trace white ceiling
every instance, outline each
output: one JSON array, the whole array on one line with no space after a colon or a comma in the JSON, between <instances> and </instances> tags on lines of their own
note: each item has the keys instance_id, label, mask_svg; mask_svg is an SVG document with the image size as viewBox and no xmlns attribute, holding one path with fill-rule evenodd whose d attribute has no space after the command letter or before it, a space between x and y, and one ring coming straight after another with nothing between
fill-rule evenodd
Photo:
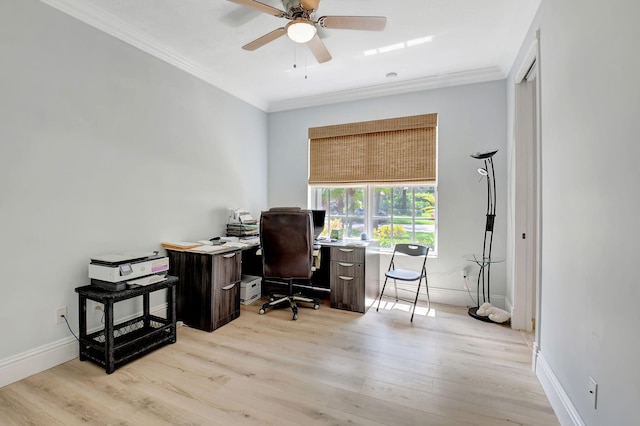
<instances>
[{"instance_id":1,"label":"white ceiling","mask_svg":"<svg viewBox=\"0 0 640 426\"><path fill-rule=\"evenodd\" d=\"M506 78L541 0L322 0L314 17L334 15L387 16L387 26L383 32L323 29L320 36L334 59L319 65L304 44L299 46L284 36L250 53L240 47L289 21L223 0L40 0L175 65L235 96L266 111L276 111L437 87ZM433 41L376 55L364 56L365 51L403 43L430 36ZM261 0L265 4L282 9L282 0ZM397 77L386 77L390 73L396 73Z\"/></svg>"}]
</instances>

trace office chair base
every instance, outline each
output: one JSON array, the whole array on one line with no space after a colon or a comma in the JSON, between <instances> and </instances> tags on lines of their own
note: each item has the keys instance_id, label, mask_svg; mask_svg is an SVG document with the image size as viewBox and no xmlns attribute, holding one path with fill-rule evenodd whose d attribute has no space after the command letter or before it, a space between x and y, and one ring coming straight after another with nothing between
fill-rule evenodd
<instances>
[{"instance_id":1,"label":"office chair base","mask_svg":"<svg viewBox=\"0 0 640 426\"><path fill-rule=\"evenodd\" d=\"M319 299L304 296L300 294L295 294L291 296L280 294L270 294L269 299L270 301L263 304L258 313L261 315L265 314L269 308L283 308L287 301L292 311L292 320L297 320L298 312L298 308L296 302L308 303L313 304L313 309L317 311L320 307L320 303Z\"/></svg>"}]
</instances>

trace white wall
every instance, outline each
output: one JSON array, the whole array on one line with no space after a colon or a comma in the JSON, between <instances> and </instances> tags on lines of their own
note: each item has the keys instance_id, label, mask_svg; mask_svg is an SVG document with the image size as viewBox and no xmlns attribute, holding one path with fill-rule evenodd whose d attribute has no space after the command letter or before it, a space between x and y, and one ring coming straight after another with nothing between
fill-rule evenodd
<instances>
[{"instance_id":1,"label":"white wall","mask_svg":"<svg viewBox=\"0 0 640 426\"><path fill-rule=\"evenodd\" d=\"M307 202L307 188L308 128L319 126L431 113L439 113L438 140L438 258L429 261L429 275L432 300L469 306L472 302L463 287L460 271L463 266L470 266L461 258L464 254L482 252L486 207L486 182L480 180L477 170L483 163L470 157L470 153L491 148L501 149L495 157L497 192L497 216L493 252L495 256L505 256L506 220L506 93L504 80L414 93L269 114L269 206L294 205L305 206ZM504 302L505 288L505 264L497 264L492 269L491 290L492 302L499 306ZM386 268L389 259L383 258L380 264Z\"/></svg>"},{"instance_id":2,"label":"white wall","mask_svg":"<svg viewBox=\"0 0 640 426\"><path fill-rule=\"evenodd\" d=\"M539 79L541 85L542 213L542 253L540 337L540 349L537 372L563 424L610 425L640 425L640 365L637 361L640 345L637 328L640 321L637 261L640 246L638 214L640 207L637 184L640 179L637 163L640 156L637 123L640 112L640 84L638 80L640 27L637 23L640 2L628 0L616 0L605 3L592 0L543 0L539 16L532 29L540 28L541 48ZM593 408L587 389L589 375L599 384L597 409Z\"/></svg>"},{"instance_id":3,"label":"white wall","mask_svg":"<svg viewBox=\"0 0 640 426\"><path fill-rule=\"evenodd\" d=\"M88 284L87 265L91 256L115 252L160 250L161 241L209 238L224 233L227 207L245 207L256 214L266 207L266 186L267 114L143 52L71 18L35 0L5 0L0 3L0 120L0 263L3 277L0 281L0 374L33 355L71 341L66 325L54 323L55 308L67 305L72 328L77 331L78 315L75 287ZM116 310L116 315L127 315L140 308L141 302Z\"/></svg>"}]
</instances>

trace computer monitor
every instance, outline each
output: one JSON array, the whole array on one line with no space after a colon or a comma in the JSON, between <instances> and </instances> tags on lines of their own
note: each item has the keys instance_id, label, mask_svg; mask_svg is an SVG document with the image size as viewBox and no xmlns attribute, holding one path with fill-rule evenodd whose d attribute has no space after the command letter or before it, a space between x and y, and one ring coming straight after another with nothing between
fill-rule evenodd
<instances>
[{"instance_id":1,"label":"computer monitor","mask_svg":"<svg viewBox=\"0 0 640 426\"><path fill-rule=\"evenodd\" d=\"M326 210L312 210L312 214L314 227L314 239L318 239L324 228L325 224L325 220Z\"/></svg>"}]
</instances>

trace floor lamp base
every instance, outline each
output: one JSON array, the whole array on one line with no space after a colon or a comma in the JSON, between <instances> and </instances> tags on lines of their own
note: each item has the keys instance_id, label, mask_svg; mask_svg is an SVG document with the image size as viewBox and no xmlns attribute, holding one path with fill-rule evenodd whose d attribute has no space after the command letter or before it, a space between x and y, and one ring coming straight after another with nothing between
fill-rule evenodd
<instances>
[{"instance_id":1,"label":"floor lamp base","mask_svg":"<svg viewBox=\"0 0 640 426\"><path fill-rule=\"evenodd\" d=\"M487 316L482 316L477 314L477 309L478 311L479 307L470 307L468 311L469 316L470 316L481 321L493 323L495 321L493 321Z\"/></svg>"}]
</instances>

